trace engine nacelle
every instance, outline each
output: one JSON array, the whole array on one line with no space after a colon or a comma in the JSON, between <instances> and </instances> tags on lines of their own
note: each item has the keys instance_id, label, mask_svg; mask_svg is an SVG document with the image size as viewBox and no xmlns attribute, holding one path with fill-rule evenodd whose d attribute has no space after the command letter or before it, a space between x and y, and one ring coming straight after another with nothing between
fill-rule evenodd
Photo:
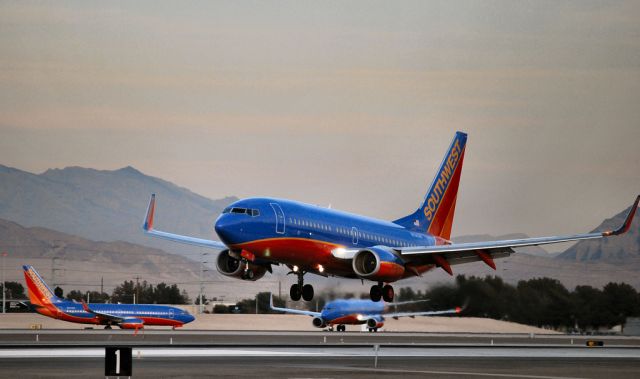
<instances>
[{"instance_id":1,"label":"engine nacelle","mask_svg":"<svg viewBox=\"0 0 640 379\"><path fill-rule=\"evenodd\" d=\"M266 267L249 262L248 267L240 260L230 255L229 250L224 250L219 253L217 260L217 270L223 275L249 281L254 281L263 277L267 271Z\"/></svg>"},{"instance_id":2,"label":"engine nacelle","mask_svg":"<svg viewBox=\"0 0 640 379\"><path fill-rule=\"evenodd\" d=\"M369 248L358 251L353 258L353 270L359 277L375 281L388 282L393 282L402 278L405 271L404 261L389 248L378 246Z\"/></svg>"},{"instance_id":3,"label":"engine nacelle","mask_svg":"<svg viewBox=\"0 0 640 379\"><path fill-rule=\"evenodd\" d=\"M133 318L131 319L125 319L125 321L117 325L122 329L135 329L135 330L144 328L144 321L141 319Z\"/></svg>"},{"instance_id":4,"label":"engine nacelle","mask_svg":"<svg viewBox=\"0 0 640 379\"><path fill-rule=\"evenodd\" d=\"M312 322L314 327L320 328L324 328L326 327L326 323L325 322L322 318L318 317L314 317L313 321Z\"/></svg>"},{"instance_id":5,"label":"engine nacelle","mask_svg":"<svg viewBox=\"0 0 640 379\"><path fill-rule=\"evenodd\" d=\"M380 322L372 318L371 318L367 320L367 327L372 328L380 328L385 324L382 322Z\"/></svg>"}]
</instances>

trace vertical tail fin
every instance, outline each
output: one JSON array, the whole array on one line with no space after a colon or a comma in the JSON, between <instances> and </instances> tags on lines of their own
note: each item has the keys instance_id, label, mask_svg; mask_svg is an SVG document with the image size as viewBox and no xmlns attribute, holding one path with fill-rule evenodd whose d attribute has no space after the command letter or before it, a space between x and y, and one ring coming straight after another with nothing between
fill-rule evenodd
<instances>
[{"instance_id":1,"label":"vertical tail fin","mask_svg":"<svg viewBox=\"0 0 640 379\"><path fill-rule=\"evenodd\" d=\"M33 305L46 307L53 303L61 302L63 299L58 298L48 286L33 267L25 264L23 267L26 284L30 301Z\"/></svg>"},{"instance_id":2,"label":"vertical tail fin","mask_svg":"<svg viewBox=\"0 0 640 379\"><path fill-rule=\"evenodd\" d=\"M428 191L421 205L414 213L394 221L393 222L413 231L426 233L446 239L450 239L460 178L461 174L467 138L467 134L457 131L452 142Z\"/></svg>"}]
</instances>

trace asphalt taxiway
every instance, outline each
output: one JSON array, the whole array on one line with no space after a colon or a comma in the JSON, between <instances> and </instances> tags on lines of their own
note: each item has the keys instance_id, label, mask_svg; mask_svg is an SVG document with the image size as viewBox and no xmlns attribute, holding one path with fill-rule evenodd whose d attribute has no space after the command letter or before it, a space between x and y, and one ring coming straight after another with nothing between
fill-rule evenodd
<instances>
[{"instance_id":1,"label":"asphalt taxiway","mask_svg":"<svg viewBox=\"0 0 640 379\"><path fill-rule=\"evenodd\" d=\"M99 377L104 374L104 346L131 346L133 350L133 369L135 378L179 377L242 377L333 378L398 377L463 378L493 377L516 378L638 378L640 371L640 338L517 334L427 333L290 332L240 331L146 330L135 335L129 330L0 330L0 377L40 378ZM603 347L586 347L588 340L603 341Z\"/></svg>"},{"instance_id":2,"label":"asphalt taxiway","mask_svg":"<svg viewBox=\"0 0 640 379\"><path fill-rule=\"evenodd\" d=\"M133 378L193 378L218 377L238 378L347 378L396 377L463 378L527 378L531 379L572 378L637 378L640 367L640 358L560 357L549 355L545 357L506 357L486 355L479 351L473 356L396 356L381 354L377 358L371 353L364 355L283 355L277 356L233 355L228 352L222 356L146 356L144 351L139 357L134 349ZM101 357L31 358L0 359L0 377L25 379L32 378L82 378L103 376L105 359Z\"/></svg>"}]
</instances>

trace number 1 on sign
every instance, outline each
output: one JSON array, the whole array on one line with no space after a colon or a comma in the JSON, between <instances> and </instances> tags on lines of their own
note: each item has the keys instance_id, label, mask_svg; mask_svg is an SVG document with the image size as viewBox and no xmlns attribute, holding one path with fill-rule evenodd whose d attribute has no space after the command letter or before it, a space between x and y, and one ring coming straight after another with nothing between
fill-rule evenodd
<instances>
[{"instance_id":1,"label":"number 1 on sign","mask_svg":"<svg viewBox=\"0 0 640 379\"><path fill-rule=\"evenodd\" d=\"M115 352L116 358L116 372L114 373L119 374L120 372L120 350L116 350Z\"/></svg>"}]
</instances>

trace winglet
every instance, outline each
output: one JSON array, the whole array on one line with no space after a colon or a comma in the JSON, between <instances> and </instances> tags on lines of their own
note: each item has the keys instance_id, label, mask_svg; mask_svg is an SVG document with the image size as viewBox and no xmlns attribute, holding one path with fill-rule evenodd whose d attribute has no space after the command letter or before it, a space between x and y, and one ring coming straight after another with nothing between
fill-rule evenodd
<instances>
[{"instance_id":1,"label":"winglet","mask_svg":"<svg viewBox=\"0 0 640 379\"><path fill-rule=\"evenodd\" d=\"M270 309L272 309L272 311L274 307L273 300L273 295L274 294L270 293L270 301L269 306L270 304Z\"/></svg>"},{"instance_id":2,"label":"winglet","mask_svg":"<svg viewBox=\"0 0 640 379\"><path fill-rule=\"evenodd\" d=\"M612 231L606 231L601 234L604 236L618 235L621 234L626 233L629 229L631 225L632 221L637 210L640 199L640 195L638 195L626 218L624 223L617 229Z\"/></svg>"},{"instance_id":3,"label":"winglet","mask_svg":"<svg viewBox=\"0 0 640 379\"><path fill-rule=\"evenodd\" d=\"M147 210L146 216L144 221L143 228L145 231L149 231L153 229L153 224L155 208L155 194L152 194L151 197Z\"/></svg>"}]
</instances>

